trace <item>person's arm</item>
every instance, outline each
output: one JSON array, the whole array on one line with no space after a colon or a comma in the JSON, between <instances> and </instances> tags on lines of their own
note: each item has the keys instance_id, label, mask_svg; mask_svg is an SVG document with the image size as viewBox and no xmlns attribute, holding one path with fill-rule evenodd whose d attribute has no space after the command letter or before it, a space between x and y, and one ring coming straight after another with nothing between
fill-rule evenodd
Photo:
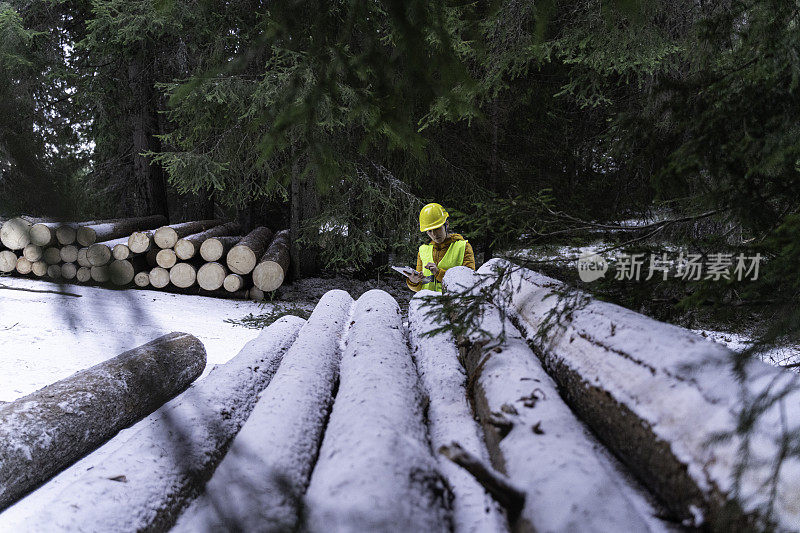
<instances>
[{"instance_id":1,"label":"person's arm","mask_svg":"<svg viewBox=\"0 0 800 533\"><path fill-rule=\"evenodd\" d=\"M412 291L417 292L422 289L423 283L416 284L412 284L407 277L407 285ZM417 256L417 260L416 269L418 272L422 272L422 261L420 256L418 252Z\"/></svg>"},{"instance_id":2,"label":"person's arm","mask_svg":"<svg viewBox=\"0 0 800 533\"><path fill-rule=\"evenodd\" d=\"M467 267L473 270L476 270L476 266L475 261L473 250L470 243L467 241L465 248L464 256L463 260L462 265Z\"/></svg>"}]
</instances>

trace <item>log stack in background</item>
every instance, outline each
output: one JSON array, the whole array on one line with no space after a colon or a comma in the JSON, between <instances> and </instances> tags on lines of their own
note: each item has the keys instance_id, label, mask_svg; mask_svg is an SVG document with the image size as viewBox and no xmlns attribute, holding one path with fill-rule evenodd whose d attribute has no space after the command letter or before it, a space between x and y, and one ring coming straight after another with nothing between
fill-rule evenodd
<instances>
[{"instance_id":1,"label":"log stack in background","mask_svg":"<svg viewBox=\"0 0 800 533\"><path fill-rule=\"evenodd\" d=\"M266 293L276 290L284 281L289 264L289 232L285 229L274 234L268 227L259 226L242 237L240 224L218 219L169 224L163 215L145 217L92 220L81 222L62 222L24 217L2 219L0 226L0 273L49 278L77 283L93 282L121 287L128 286L230 296L263 299Z\"/></svg>"}]
</instances>

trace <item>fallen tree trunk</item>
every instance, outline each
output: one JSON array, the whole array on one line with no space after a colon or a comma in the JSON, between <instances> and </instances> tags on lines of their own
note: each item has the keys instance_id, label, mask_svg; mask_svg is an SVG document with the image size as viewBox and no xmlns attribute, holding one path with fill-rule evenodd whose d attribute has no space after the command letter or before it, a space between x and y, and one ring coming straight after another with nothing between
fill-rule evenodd
<instances>
[{"instance_id":1,"label":"fallen tree trunk","mask_svg":"<svg viewBox=\"0 0 800 533\"><path fill-rule=\"evenodd\" d=\"M226 268L218 262L209 262L201 266L197 273L197 280L198 284L202 289L212 291L220 289L222 287L227 274Z\"/></svg>"},{"instance_id":2,"label":"fallen tree trunk","mask_svg":"<svg viewBox=\"0 0 800 533\"><path fill-rule=\"evenodd\" d=\"M716 530L797 530L800 522L800 462L795 455L783 456L782 438L800 430L800 394L795 383L796 375L752 359L741 366L742 379L738 380L733 369L737 357L724 347L678 327L665 324L613 304L597 301L552 279L529 270L516 268L504 279L505 306L560 387L564 396L591 428L684 523ZM764 413L748 422L747 440L737 432L741 416L749 416L741 398L766 398L779 392L783 398L773 404L765 403ZM491 273L494 268L511 269L510 263L494 260L481 267L481 272Z\"/></svg>"},{"instance_id":3,"label":"fallen tree trunk","mask_svg":"<svg viewBox=\"0 0 800 533\"><path fill-rule=\"evenodd\" d=\"M227 267L234 273L242 275L250 273L255 268L257 260L264 254L269 244L272 237L272 231L265 227L258 227L243 238L228 252L226 259Z\"/></svg>"},{"instance_id":4,"label":"fallen tree trunk","mask_svg":"<svg viewBox=\"0 0 800 533\"><path fill-rule=\"evenodd\" d=\"M353 300L345 291L333 290L324 295L285 356L272 381L262 394L252 413L234 440L229 451L206 486L205 494L189 507L173 529L174 533L210 530L263 531L267 523L272 531L295 531L300 523L300 496L305 492L319 448L333 397L338 370L341 338L346 328Z\"/></svg>"},{"instance_id":5,"label":"fallen tree trunk","mask_svg":"<svg viewBox=\"0 0 800 533\"><path fill-rule=\"evenodd\" d=\"M282 230L277 233L266 251L253 271L253 284L264 292L270 292L275 290L280 287L284 280L289 267L290 255L290 251L289 230Z\"/></svg>"},{"instance_id":6,"label":"fallen tree trunk","mask_svg":"<svg viewBox=\"0 0 800 533\"><path fill-rule=\"evenodd\" d=\"M449 490L439 474L428 444L423 417L423 408L415 370L406 341L399 307L393 298L383 291L371 290L362 295L355 304L341 361L339 388L306 496L311 531L450 531L450 517L443 502Z\"/></svg>"},{"instance_id":7,"label":"fallen tree trunk","mask_svg":"<svg viewBox=\"0 0 800 533\"><path fill-rule=\"evenodd\" d=\"M80 225L81 237L80 244L87 247L94 243L107 241L129 236L135 232L149 229L164 225L167 221L165 217L161 215L154 215L145 217L120 219L100 224L92 225Z\"/></svg>"},{"instance_id":8,"label":"fallen tree trunk","mask_svg":"<svg viewBox=\"0 0 800 533\"><path fill-rule=\"evenodd\" d=\"M474 384L472 394L476 412L483 425L493 465L528 495L521 510L509 510L514 531L580 531L604 533L611 531L651 531L650 525L637 510L628 494L636 491L596 450L600 447L560 397L557 386L544 370L524 339L491 303L481 307L480 329L459 340L459 348L469 376ZM444 279L444 288L449 293L474 294L480 290L479 277L467 266L449 269Z\"/></svg>"},{"instance_id":9,"label":"fallen tree trunk","mask_svg":"<svg viewBox=\"0 0 800 533\"><path fill-rule=\"evenodd\" d=\"M178 240L182 237L205 231L225 223L224 220L217 219L213 220L192 221L168 226L158 227L153 236L155 242L157 246L163 249L173 248L176 244Z\"/></svg>"},{"instance_id":10,"label":"fallen tree trunk","mask_svg":"<svg viewBox=\"0 0 800 533\"><path fill-rule=\"evenodd\" d=\"M270 381L286 351L291 345L305 320L287 315L264 329L258 337L249 343L230 361L213 369L208 376L194 384L191 388L71 467L0 515L0 531L47 531L70 530L78 525L82 531L92 532L125 531L168 531L178 514L198 493L224 455L231 440L251 413L260 393Z\"/></svg>"},{"instance_id":11,"label":"fallen tree trunk","mask_svg":"<svg viewBox=\"0 0 800 533\"><path fill-rule=\"evenodd\" d=\"M200 247L200 254L203 259L208 262L217 262L227 254L230 249L241 241L242 237L240 236L224 236L222 237L213 237L205 240Z\"/></svg>"},{"instance_id":12,"label":"fallen tree trunk","mask_svg":"<svg viewBox=\"0 0 800 533\"><path fill-rule=\"evenodd\" d=\"M11 272L15 270L17 265L18 259L17 254L10 250L5 250L0 252L0 272L5 273Z\"/></svg>"},{"instance_id":13,"label":"fallen tree trunk","mask_svg":"<svg viewBox=\"0 0 800 533\"><path fill-rule=\"evenodd\" d=\"M0 502L0 510L5 507L106 441L118 431L146 415L183 390L202 373L206 363L206 354L202 344L193 336L183 333L171 333L64 379L17 400L0 406ZM101 502L92 500L92 507Z\"/></svg>"},{"instance_id":14,"label":"fallen tree trunk","mask_svg":"<svg viewBox=\"0 0 800 533\"><path fill-rule=\"evenodd\" d=\"M179 288L188 288L195 284L197 277L197 271L195 267L188 263L181 262L174 265L169 271L170 281L173 285Z\"/></svg>"},{"instance_id":15,"label":"fallen tree trunk","mask_svg":"<svg viewBox=\"0 0 800 533\"><path fill-rule=\"evenodd\" d=\"M186 236L177 240L174 246L174 249L179 259L185 261L194 257L200 250L205 242L210 238L234 235L241 231L241 226L236 222L229 222L198 233ZM218 260L221 255L212 261Z\"/></svg>"},{"instance_id":16,"label":"fallen tree trunk","mask_svg":"<svg viewBox=\"0 0 800 533\"><path fill-rule=\"evenodd\" d=\"M30 231L32 224L26 220L18 217L5 221L0 228L0 241L4 246L10 250L23 250L30 242Z\"/></svg>"},{"instance_id":17,"label":"fallen tree trunk","mask_svg":"<svg viewBox=\"0 0 800 533\"><path fill-rule=\"evenodd\" d=\"M419 374L423 392L427 396L429 433L433 450L439 450L456 442L466 451L483 461L489 460L482 428L475 421L466 388L466 374L461 364L455 340L450 333L430 334L443 324L425 314L436 305L427 306L424 301L435 297L438 293L426 290L417 293L411 300L408 313L409 331L409 345ZM455 533L492 532L508 532L507 520L503 513L486 493L481 485L459 466L439 455L438 460L441 470L453 492L453 517Z\"/></svg>"}]
</instances>

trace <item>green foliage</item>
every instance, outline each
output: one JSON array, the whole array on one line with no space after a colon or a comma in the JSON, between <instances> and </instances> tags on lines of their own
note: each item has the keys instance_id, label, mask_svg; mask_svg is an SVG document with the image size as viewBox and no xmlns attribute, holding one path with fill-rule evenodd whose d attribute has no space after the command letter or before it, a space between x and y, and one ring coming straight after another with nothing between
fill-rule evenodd
<instances>
[{"instance_id":1,"label":"green foliage","mask_svg":"<svg viewBox=\"0 0 800 533\"><path fill-rule=\"evenodd\" d=\"M225 319L224 322L250 329L260 330L270 325L281 317L289 315L293 316L297 316L303 319L308 319L311 313L303 308L295 307L275 306L266 313L255 315L251 313L239 319Z\"/></svg>"}]
</instances>

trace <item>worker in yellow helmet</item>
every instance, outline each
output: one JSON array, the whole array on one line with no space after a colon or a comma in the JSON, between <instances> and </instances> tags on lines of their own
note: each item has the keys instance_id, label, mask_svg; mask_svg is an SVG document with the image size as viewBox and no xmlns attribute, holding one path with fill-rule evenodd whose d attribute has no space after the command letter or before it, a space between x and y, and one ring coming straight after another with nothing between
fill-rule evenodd
<instances>
[{"instance_id":1,"label":"worker in yellow helmet","mask_svg":"<svg viewBox=\"0 0 800 533\"><path fill-rule=\"evenodd\" d=\"M407 284L414 292L425 289L442 292L442 280L447 269L457 266L466 266L475 270L474 254L471 245L459 234L449 232L448 214L439 203L429 203L423 207L419 215L420 231L425 232L431 239L431 243L420 245L418 253L416 271L423 274L411 274L407 280ZM432 275L434 279L428 283L423 283L423 278Z\"/></svg>"}]
</instances>

